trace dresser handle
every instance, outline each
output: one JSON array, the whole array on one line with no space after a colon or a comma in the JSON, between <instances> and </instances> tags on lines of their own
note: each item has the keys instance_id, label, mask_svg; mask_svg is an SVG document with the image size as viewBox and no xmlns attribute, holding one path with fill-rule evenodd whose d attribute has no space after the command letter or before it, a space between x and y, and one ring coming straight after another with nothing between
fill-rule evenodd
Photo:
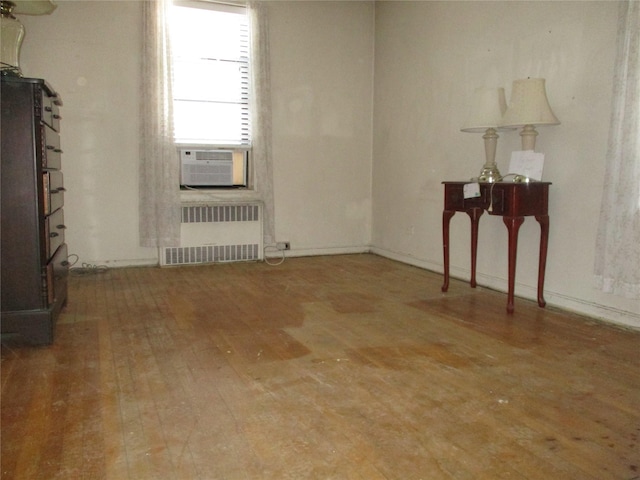
<instances>
[{"instance_id":1,"label":"dresser handle","mask_svg":"<svg viewBox=\"0 0 640 480\"><path fill-rule=\"evenodd\" d=\"M65 267L71 264L70 263L70 262L66 260L64 260L59 264L64 267Z\"/></svg>"},{"instance_id":2,"label":"dresser handle","mask_svg":"<svg viewBox=\"0 0 640 480\"><path fill-rule=\"evenodd\" d=\"M58 225L55 227L58 229L65 229L67 228L66 225L62 224Z\"/></svg>"},{"instance_id":3,"label":"dresser handle","mask_svg":"<svg viewBox=\"0 0 640 480\"><path fill-rule=\"evenodd\" d=\"M56 113L55 113L51 116L57 120L62 120L62 117ZM53 108L49 107L44 107L45 112L53 112Z\"/></svg>"},{"instance_id":4,"label":"dresser handle","mask_svg":"<svg viewBox=\"0 0 640 480\"><path fill-rule=\"evenodd\" d=\"M49 236L52 238L59 236L59 233L55 232L51 232Z\"/></svg>"}]
</instances>

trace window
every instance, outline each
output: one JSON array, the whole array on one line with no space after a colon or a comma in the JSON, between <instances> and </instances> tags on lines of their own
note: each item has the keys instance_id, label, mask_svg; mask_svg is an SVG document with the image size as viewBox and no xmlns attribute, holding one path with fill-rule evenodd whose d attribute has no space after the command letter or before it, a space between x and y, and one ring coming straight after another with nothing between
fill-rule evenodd
<instances>
[{"instance_id":1,"label":"window","mask_svg":"<svg viewBox=\"0 0 640 480\"><path fill-rule=\"evenodd\" d=\"M176 1L171 11L171 24L173 64L173 94L175 141L179 145L208 145L218 147L232 147L248 149L251 144L251 136L249 102L250 83L250 47L248 15L244 7L200 1Z\"/></svg>"}]
</instances>

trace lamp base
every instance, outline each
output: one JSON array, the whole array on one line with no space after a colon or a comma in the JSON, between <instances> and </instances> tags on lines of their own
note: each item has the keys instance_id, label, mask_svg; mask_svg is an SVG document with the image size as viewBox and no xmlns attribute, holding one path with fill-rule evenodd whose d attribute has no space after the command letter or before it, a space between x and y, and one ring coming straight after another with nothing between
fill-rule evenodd
<instances>
[{"instance_id":1,"label":"lamp base","mask_svg":"<svg viewBox=\"0 0 640 480\"><path fill-rule=\"evenodd\" d=\"M495 161L495 157L497 142L499 136L494 128L488 128L483 136L485 147L485 163L478 179L478 182L487 183L493 183L498 181L502 178L499 172Z\"/></svg>"},{"instance_id":2,"label":"lamp base","mask_svg":"<svg viewBox=\"0 0 640 480\"><path fill-rule=\"evenodd\" d=\"M524 151L533 150L535 149L536 137L539 135L534 125L525 125L520 133L521 138L522 150Z\"/></svg>"},{"instance_id":3,"label":"lamp base","mask_svg":"<svg viewBox=\"0 0 640 480\"><path fill-rule=\"evenodd\" d=\"M9 74L22 76L19 64L19 58L22 41L24 37L24 26L10 13L14 6L13 2L2 0L0 3L1 38L0 51L1 70L3 75Z\"/></svg>"},{"instance_id":4,"label":"lamp base","mask_svg":"<svg viewBox=\"0 0 640 480\"><path fill-rule=\"evenodd\" d=\"M503 179L496 165L493 165L485 165L482 170L478 177L477 181L483 183L493 183L498 182Z\"/></svg>"}]
</instances>

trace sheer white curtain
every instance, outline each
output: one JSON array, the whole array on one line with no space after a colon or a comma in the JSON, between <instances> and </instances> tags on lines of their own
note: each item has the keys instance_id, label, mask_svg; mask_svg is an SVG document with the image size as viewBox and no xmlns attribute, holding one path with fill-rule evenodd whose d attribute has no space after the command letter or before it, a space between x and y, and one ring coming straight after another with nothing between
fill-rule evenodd
<instances>
[{"instance_id":1,"label":"sheer white curtain","mask_svg":"<svg viewBox=\"0 0 640 480\"><path fill-rule=\"evenodd\" d=\"M632 298L640 298L640 1L621 2L618 29L618 39L614 77L613 106L609 136L603 197L597 234L595 272L597 284L602 291Z\"/></svg>"},{"instance_id":2,"label":"sheer white curtain","mask_svg":"<svg viewBox=\"0 0 640 480\"><path fill-rule=\"evenodd\" d=\"M172 0L147 0L143 2L143 32L141 106L141 137L139 183L139 229L141 246L155 247L178 246L180 241L180 211L179 166L174 140L172 93L171 82L171 57L168 16Z\"/></svg>"},{"instance_id":3,"label":"sheer white curtain","mask_svg":"<svg viewBox=\"0 0 640 480\"><path fill-rule=\"evenodd\" d=\"M252 158L254 170L254 189L264 206L263 224L264 246L275 244L275 227L273 185L272 158L271 92L269 58L269 40L267 8L261 1L252 1L248 3L251 22L252 74L252 103L251 107L252 115Z\"/></svg>"}]
</instances>

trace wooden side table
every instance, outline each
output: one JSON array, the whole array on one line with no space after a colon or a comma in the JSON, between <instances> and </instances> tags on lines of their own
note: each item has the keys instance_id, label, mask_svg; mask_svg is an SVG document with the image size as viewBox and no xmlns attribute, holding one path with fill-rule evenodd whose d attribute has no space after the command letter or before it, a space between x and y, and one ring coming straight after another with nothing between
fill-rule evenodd
<instances>
[{"instance_id":1,"label":"wooden side table","mask_svg":"<svg viewBox=\"0 0 640 480\"><path fill-rule=\"evenodd\" d=\"M443 293L448 290L449 282L449 228L451 217L457 212L466 212L471 220L471 277L470 284L472 288L476 288L476 266L479 219L485 211L491 215L501 215L508 231L508 288L507 313L514 313L514 294L518 232L526 216L535 216L541 228L537 296L538 305L543 308L546 304L543 295L549 229L548 200L549 182L512 183L504 182L480 184L480 197L465 199L463 193L464 185L470 182L456 182L444 181L443 237L444 275Z\"/></svg>"}]
</instances>

